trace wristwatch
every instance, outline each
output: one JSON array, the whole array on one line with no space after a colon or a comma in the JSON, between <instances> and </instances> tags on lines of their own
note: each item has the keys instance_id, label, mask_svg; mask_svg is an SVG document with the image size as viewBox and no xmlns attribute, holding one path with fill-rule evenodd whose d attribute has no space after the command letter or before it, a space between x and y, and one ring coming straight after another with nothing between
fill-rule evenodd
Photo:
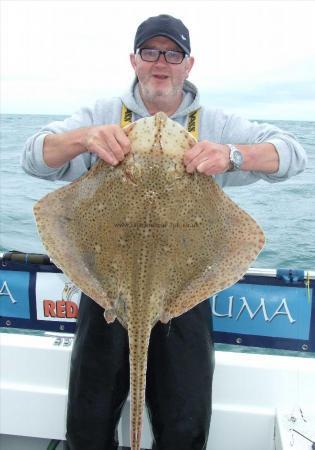
<instances>
[{"instance_id":1,"label":"wristwatch","mask_svg":"<svg viewBox=\"0 0 315 450\"><path fill-rule=\"evenodd\" d=\"M244 158L243 155L239 149L235 146L231 144L227 144L228 148L229 146L230 151L229 160L230 158L231 168L227 171L233 171L240 170L241 168L242 163L244 162Z\"/></svg>"}]
</instances>

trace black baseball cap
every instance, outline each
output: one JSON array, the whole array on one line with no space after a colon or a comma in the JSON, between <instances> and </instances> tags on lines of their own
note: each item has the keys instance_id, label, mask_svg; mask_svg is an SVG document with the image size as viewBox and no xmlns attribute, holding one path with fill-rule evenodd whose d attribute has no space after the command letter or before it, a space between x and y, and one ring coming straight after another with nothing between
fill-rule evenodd
<instances>
[{"instance_id":1,"label":"black baseball cap","mask_svg":"<svg viewBox=\"0 0 315 450\"><path fill-rule=\"evenodd\" d=\"M190 40L189 31L182 21L169 15L161 15L149 18L140 24L135 35L134 48L134 53L146 41L156 36L164 36L172 40L188 55L190 55L191 48L190 47Z\"/></svg>"}]
</instances>

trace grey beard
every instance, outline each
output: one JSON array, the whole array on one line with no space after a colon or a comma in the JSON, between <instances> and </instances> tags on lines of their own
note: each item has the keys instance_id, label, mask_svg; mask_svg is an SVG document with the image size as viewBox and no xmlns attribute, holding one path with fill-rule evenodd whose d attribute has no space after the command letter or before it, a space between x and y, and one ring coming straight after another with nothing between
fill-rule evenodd
<instances>
[{"instance_id":1,"label":"grey beard","mask_svg":"<svg viewBox=\"0 0 315 450\"><path fill-rule=\"evenodd\" d=\"M143 89L143 93L145 97L146 100L152 102L152 101L168 99L171 97L176 97L181 91L182 93L182 87L174 88L167 92L162 90L158 91L151 92L151 91L152 90L145 87Z\"/></svg>"}]
</instances>

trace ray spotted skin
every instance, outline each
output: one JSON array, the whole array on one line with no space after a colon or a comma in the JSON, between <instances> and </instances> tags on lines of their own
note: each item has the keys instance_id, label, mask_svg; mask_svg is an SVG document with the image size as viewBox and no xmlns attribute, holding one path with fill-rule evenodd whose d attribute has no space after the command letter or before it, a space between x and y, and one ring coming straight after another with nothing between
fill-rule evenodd
<instances>
[{"instance_id":1,"label":"ray spotted skin","mask_svg":"<svg viewBox=\"0 0 315 450\"><path fill-rule=\"evenodd\" d=\"M69 185L49 194L37 203L34 208L38 229L48 253L54 261L79 288L104 308L105 319L110 323L117 318L128 331L130 356L131 422L131 450L140 450L145 393L148 345L152 328L158 320L165 322L187 311L208 297L238 281L265 244L263 232L252 218L225 195L212 178L196 173L191 175L186 172L182 161L185 151L191 147L195 141L187 131L161 112L151 117L142 119L127 127L126 131L131 143L131 152L123 162L113 169L101 160L85 175Z\"/></svg>"}]
</instances>

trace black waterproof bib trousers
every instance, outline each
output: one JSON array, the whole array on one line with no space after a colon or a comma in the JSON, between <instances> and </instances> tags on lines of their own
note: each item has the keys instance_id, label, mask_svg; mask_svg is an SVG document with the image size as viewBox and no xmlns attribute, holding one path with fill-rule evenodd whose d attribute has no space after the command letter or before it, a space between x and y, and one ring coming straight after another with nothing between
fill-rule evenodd
<instances>
[{"instance_id":1,"label":"black waterproof bib trousers","mask_svg":"<svg viewBox=\"0 0 315 450\"><path fill-rule=\"evenodd\" d=\"M196 307L167 324L157 323L152 331L149 347L146 395L146 400L154 437L153 450L206 450L211 413L211 393L214 362L211 312L209 302L205 301ZM68 403L67 430L67 441L66 448L70 450L114 450L118 449L117 434L117 427L121 412L129 391L129 354L127 332L117 320L110 325L106 323L103 314L103 309L88 297L82 294L79 315L78 326L72 354Z\"/></svg>"}]
</instances>

